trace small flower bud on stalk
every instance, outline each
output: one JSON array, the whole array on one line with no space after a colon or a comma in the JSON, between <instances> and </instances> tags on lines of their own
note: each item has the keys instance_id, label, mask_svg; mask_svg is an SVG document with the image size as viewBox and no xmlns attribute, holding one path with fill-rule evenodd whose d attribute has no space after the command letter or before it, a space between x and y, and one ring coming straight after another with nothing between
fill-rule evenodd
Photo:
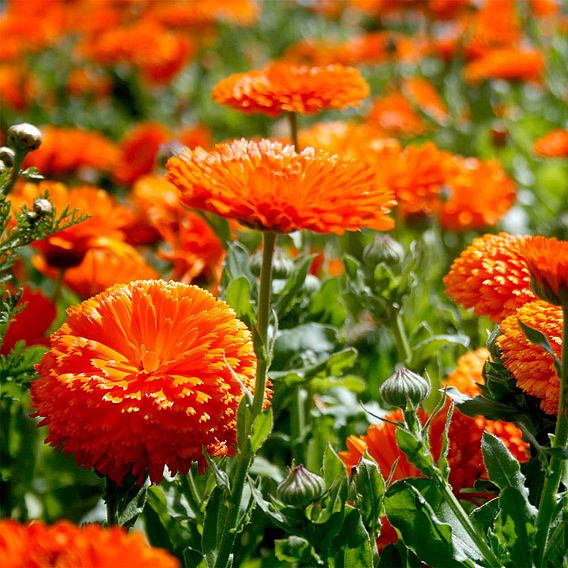
<instances>
[{"instance_id":1,"label":"small flower bud on stalk","mask_svg":"<svg viewBox=\"0 0 568 568\"><path fill-rule=\"evenodd\" d=\"M11 148L7 147L0 147L0 162L4 164L6 167L10 167L14 165L15 152Z\"/></svg>"},{"instance_id":2,"label":"small flower bud on stalk","mask_svg":"<svg viewBox=\"0 0 568 568\"><path fill-rule=\"evenodd\" d=\"M281 482L277 488L277 497L284 503L294 507L303 508L320 498L325 491L325 483L322 477L307 470L302 464L296 467L292 467L288 475L285 480Z\"/></svg>"},{"instance_id":3,"label":"small flower bud on stalk","mask_svg":"<svg viewBox=\"0 0 568 568\"><path fill-rule=\"evenodd\" d=\"M399 368L395 374L385 381L381 387L380 392L385 402L393 406L405 409L409 404L415 407L428 397L431 389L429 383L422 377L406 368Z\"/></svg>"},{"instance_id":4,"label":"small flower bud on stalk","mask_svg":"<svg viewBox=\"0 0 568 568\"><path fill-rule=\"evenodd\" d=\"M7 132L7 139L8 145L16 150L16 152L22 152L27 153L37 149L41 145L42 139L42 135L39 129L33 125L28 123L21 123L10 127Z\"/></svg>"},{"instance_id":5,"label":"small flower bud on stalk","mask_svg":"<svg viewBox=\"0 0 568 568\"><path fill-rule=\"evenodd\" d=\"M365 247L363 251L363 260L366 265L372 267L384 262L389 267L399 266L404 259L405 253L403 246L388 235L377 235L372 242Z\"/></svg>"}]
</instances>

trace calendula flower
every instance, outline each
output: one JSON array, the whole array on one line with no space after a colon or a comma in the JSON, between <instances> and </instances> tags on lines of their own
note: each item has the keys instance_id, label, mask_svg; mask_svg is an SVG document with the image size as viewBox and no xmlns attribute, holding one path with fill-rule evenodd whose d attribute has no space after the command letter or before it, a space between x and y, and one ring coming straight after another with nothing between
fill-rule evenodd
<instances>
[{"instance_id":1,"label":"calendula flower","mask_svg":"<svg viewBox=\"0 0 568 568\"><path fill-rule=\"evenodd\" d=\"M215 101L240 111L248 113L261 113L276 117L285 111L303 114L313 114L325 109L339 109L358 104L369 95L369 87L359 71L355 68L338 65L330 65L323 67L315 67L279 62L275 62L261 71L256 70L232 75L218 83L213 90L212 95Z\"/></svg>"},{"instance_id":2,"label":"calendula flower","mask_svg":"<svg viewBox=\"0 0 568 568\"><path fill-rule=\"evenodd\" d=\"M2 64L0 67L0 106L3 108L9 108L18 111L23 111L38 92L38 83L36 77L25 70L22 64Z\"/></svg>"},{"instance_id":3,"label":"calendula flower","mask_svg":"<svg viewBox=\"0 0 568 568\"><path fill-rule=\"evenodd\" d=\"M114 170L114 176L118 183L130 185L139 178L152 172L160 146L166 142L170 137L167 129L158 123L148 122L139 124L129 131L120 144L120 157Z\"/></svg>"},{"instance_id":4,"label":"calendula flower","mask_svg":"<svg viewBox=\"0 0 568 568\"><path fill-rule=\"evenodd\" d=\"M561 305L568 302L568 241L561 241L555 238L548 238L540 236L527 237L521 247L521 252L527 264L531 277L531 286L537 296L555 305Z\"/></svg>"},{"instance_id":5,"label":"calendula flower","mask_svg":"<svg viewBox=\"0 0 568 568\"><path fill-rule=\"evenodd\" d=\"M226 304L200 288L171 281L148 280L116 285L94 297L68 309L67 321L51 337L50 349L37 367L40 378L33 383L31 393L36 416L44 417L40 424L48 426L47 442L67 453L73 453L77 462L84 467L92 467L120 484L128 472L142 483L148 471L152 482L160 482L166 465L172 474L179 472L186 473L195 460L203 471L206 465L202 447L212 456L232 455L236 448L236 411L243 393L241 384L253 392L256 361L250 332Z\"/></svg>"},{"instance_id":6,"label":"calendula flower","mask_svg":"<svg viewBox=\"0 0 568 568\"><path fill-rule=\"evenodd\" d=\"M378 186L375 173L368 165L308 148L297 154L293 147L266 140L249 141L243 140L217 146L209 153L201 149L187 150L169 160L167 179L182 192L182 200L187 206L212 212L238 221L256 229L286 232L307 228L316 232L341 234L367 227L379 230L391 229L395 223L387 215L394 202L391 191Z\"/></svg>"},{"instance_id":7,"label":"calendula flower","mask_svg":"<svg viewBox=\"0 0 568 568\"><path fill-rule=\"evenodd\" d=\"M497 345L501 351L501 357L505 366L511 373L516 380L517 385L528 394L539 398L541 407L547 414L554 414L558 413L559 387L559 379L556 373L552 356L539 346L529 341L519 324L520 320L524 325L542 332L548 340L557 358L561 358L563 325L561 308L542 301L534 301L526 304L518 309L516 313L504 319L499 325L501 333L497 340Z\"/></svg>"},{"instance_id":8,"label":"calendula flower","mask_svg":"<svg viewBox=\"0 0 568 568\"><path fill-rule=\"evenodd\" d=\"M83 168L92 168L98 170L108 171L113 168L119 155L118 150L114 144L99 133L73 128L47 126L42 129L43 140L41 147L37 150L27 155L24 163L24 167L36 167L44 176L60 176L66 174L76 175Z\"/></svg>"},{"instance_id":9,"label":"calendula flower","mask_svg":"<svg viewBox=\"0 0 568 568\"><path fill-rule=\"evenodd\" d=\"M134 247L121 240L105 237L99 237L91 242L80 264L66 269L63 276L63 283L80 297L85 299L102 292L107 288L115 284L128 283L134 280L158 278L158 274L154 269ZM47 264L45 256L35 255L32 259L33 266L39 271L54 279L59 278L59 271Z\"/></svg>"},{"instance_id":10,"label":"calendula flower","mask_svg":"<svg viewBox=\"0 0 568 568\"><path fill-rule=\"evenodd\" d=\"M34 200L47 193L57 212L62 212L67 207L72 210L77 209L81 214L89 215L88 219L56 233L41 241L35 241L32 246L41 252L47 265L56 269L66 269L80 264L89 249L97 246L99 239L104 238L123 239L122 229L127 223L130 217L129 211L118 203L105 190L89 186L70 189L60 183L44 181L38 184L26 183L18 185L9 198L16 209L25 204L32 210Z\"/></svg>"},{"instance_id":11,"label":"calendula flower","mask_svg":"<svg viewBox=\"0 0 568 568\"><path fill-rule=\"evenodd\" d=\"M404 81L402 88L404 93L408 96L415 105L432 116L439 122L443 122L447 120L449 115L446 105L431 82L421 77L414 77Z\"/></svg>"},{"instance_id":12,"label":"calendula flower","mask_svg":"<svg viewBox=\"0 0 568 568\"><path fill-rule=\"evenodd\" d=\"M394 135L419 135L425 132L426 128L426 123L403 94L400 92L394 92L377 98L374 102L367 120L387 134Z\"/></svg>"},{"instance_id":13,"label":"calendula flower","mask_svg":"<svg viewBox=\"0 0 568 568\"><path fill-rule=\"evenodd\" d=\"M95 62L104 65L128 64L140 70L145 78L152 83L162 84L170 82L174 77L190 59L195 49L186 35L170 31L151 18L142 18L131 24L110 28L101 33L90 36L79 46L80 53Z\"/></svg>"},{"instance_id":14,"label":"calendula flower","mask_svg":"<svg viewBox=\"0 0 568 568\"><path fill-rule=\"evenodd\" d=\"M514 47L518 45L522 36L522 31L516 9L516 0L486 0L479 10L472 17L469 22L468 37L466 43L466 47L470 52L474 50L479 54L490 49L501 47Z\"/></svg>"},{"instance_id":15,"label":"calendula flower","mask_svg":"<svg viewBox=\"0 0 568 568\"><path fill-rule=\"evenodd\" d=\"M21 524L13 520L0 520L0 565L9 568L45 568L49 567L66 568L84 568L120 566L142 568L179 568L179 561L164 550L150 547L145 541L141 533L133 531L129 533L118 527L105 528L96 524L89 524L79 527L65 520L61 520L49 526L37 521L25 524Z\"/></svg>"},{"instance_id":16,"label":"calendula flower","mask_svg":"<svg viewBox=\"0 0 568 568\"><path fill-rule=\"evenodd\" d=\"M544 55L539 51L535 50L511 48L495 49L467 64L464 70L466 82L475 83L489 79L500 79L522 81L541 81L545 66Z\"/></svg>"},{"instance_id":17,"label":"calendula flower","mask_svg":"<svg viewBox=\"0 0 568 568\"><path fill-rule=\"evenodd\" d=\"M25 285L18 307L24 307L10 322L0 348L0 354L6 354L14 347L17 342L23 340L27 346L39 344L47 344L47 338L45 334L54 321L56 316L56 310L55 306L51 300L38 290L33 290Z\"/></svg>"},{"instance_id":18,"label":"calendula flower","mask_svg":"<svg viewBox=\"0 0 568 568\"><path fill-rule=\"evenodd\" d=\"M487 315L497 322L514 313L521 306L536 299L530 288L530 275L526 261L521 251L521 247L527 237L500 233L496 235L488 234L473 240L472 244L463 251L458 258L454 260L449 273L443 279L448 295L459 304L467 308L473 308L477 315Z\"/></svg>"},{"instance_id":19,"label":"calendula flower","mask_svg":"<svg viewBox=\"0 0 568 568\"><path fill-rule=\"evenodd\" d=\"M539 138L534 142L533 149L534 153L539 156L549 158L564 157L568 157L568 130L562 129L556 129Z\"/></svg>"},{"instance_id":20,"label":"calendula flower","mask_svg":"<svg viewBox=\"0 0 568 568\"><path fill-rule=\"evenodd\" d=\"M77 68L70 71L67 87L69 93L74 96L79 97L88 96L93 97L97 100L101 99L111 94L113 86L111 79L105 75L99 74L92 70L85 68Z\"/></svg>"},{"instance_id":21,"label":"calendula flower","mask_svg":"<svg viewBox=\"0 0 568 568\"><path fill-rule=\"evenodd\" d=\"M454 230L481 229L496 225L514 203L516 196L515 184L496 160L480 160L476 158L464 158L457 155L454 159L454 167L449 170L449 174L441 190L440 219L443 228Z\"/></svg>"}]
</instances>

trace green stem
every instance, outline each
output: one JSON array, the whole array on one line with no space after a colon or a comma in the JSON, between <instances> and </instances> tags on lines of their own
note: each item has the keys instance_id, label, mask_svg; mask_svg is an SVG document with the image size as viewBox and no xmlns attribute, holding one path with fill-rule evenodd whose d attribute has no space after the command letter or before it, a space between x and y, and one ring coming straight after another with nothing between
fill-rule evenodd
<instances>
[{"instance_id":1,"label":"green stem","mask_svg":"<svg viewBox=\"0 0 568 568\"><path fill-rule=\"evenodd\" d=\"M301 464L304 463L304 459L303 442L301 441L304 435L306 425L306 421L304 401L304 394L305 390L300 386L296 386L293 390L290 411L290 424L293 441L293 457L297 464Z\"/></svg>"},{"instance_id":2,"label":"green stem","mask_svg":"<svg viewBox=\"0 0 568 568\"><path fill-rule=\"evenodd\" d=\"M298 135L297 116L295 112L291 112L287 114L287 115L291 133L291 139L294 146L296 152L300 152L300 148L299 144Z\"/></svg>"},{"instance_id":3,"label":"green stem","mask_svg":"<svg viewBox=\"0 0 568 568\"><path fill-rule=\"evenodd\" d=\"M105 499L106 503L107 523L108 527L118 526L118 497L116 484L109 478L107 476L106 480Z\"/></svg>"},{"instance_id":4,"label":"green stem","mask_svg":"<svg viewBox=\"0 0 568 568\"><path fill-rule=\"evenodd\" d=\"M264 236L262 265L260 275L257 323L255 333L258 362L256 372L255 389L249 422L245 425L247 432L243 446L239 448L235 466L233 482L229 498L223 531L215 564L215 568L225 568L229 565L229 561L235 541L238 518L244 487L250 466L254 457L250 443L251 430L256 418L262 411L266 386L266 377L269 359L268 346L268 330L271 302L272 276L272 262L277 234L273 232L265 232Z\"/></svg>"},{"instance_id":5,"label":"green stem","mask_svg":"<svg viewBox=\"0 0 568 568\"><path fill-rule=\"evenodd\" d=\"M557 501L557 491L565 469L565 460L551 456L543 489L541 495L536 523L536 539L535 566L544 566L547 546L550 530ZM568 411L567 407L568 397L568 303L564 302L562 307L563 315L563 327L562 350L558 411L555 433L551 448L565 448L568 440Z\"/></svg>"},{"instance_id":6,"label":"green stem","mask_svg":"<svg viewBox=\"0 0 568 568\"><path fill-rule=\"evenodd\" d=\"M395 339L398 358L400 362L406 365L410 362L412 354L409 342L407 336L401 312L399 309L393 309L391 313L391 322L392 320L391 329Z\"/></svg>"},{"instance_id":7,"label":"green stem","mask_svg":"<svg viewBox=\"0 0 568 568\"><path fill-rule=\"evenodd\" d=\"M20 169L23 162L28 152L22 151L17 151L14 158L14 162L11 171L10 176L6 184L2 189L1 187L1 193L0 197L4 197L8 195L11 191L20 174Z\"/></svg>"}]
</instances>

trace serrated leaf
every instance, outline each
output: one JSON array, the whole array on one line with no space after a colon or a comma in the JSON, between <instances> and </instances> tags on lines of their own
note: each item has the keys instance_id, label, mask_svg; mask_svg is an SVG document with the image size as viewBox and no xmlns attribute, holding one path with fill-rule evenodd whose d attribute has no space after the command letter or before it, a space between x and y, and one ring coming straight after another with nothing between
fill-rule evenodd
<instances>
[{"instance_id":1,"label":"serrated leaf","mask_svg":"<svg viewBox=\"0 0 568 568\"><path fill-rule=\"evenodd\" d=\"M251 301L251 286L249 280L244 276L239 276L238 278L231 280L226 289L224 295L225 300L235 311L238 317L244 321L251 327L256 323L256 317L253 305Z\"/></svg>"},{"instance_id":2,"label":"serrated leaf","mask_svg":"<svg viewBox=\"0 0 568 568\"><path fill-rule=\"evenodd\" d=\"M481 533L486 534L492 526L499 512L499 502L498 498L494 498L475 509L470 513L470 518L475 526Z\"/></svg>"},{"instance_id":3,"label":"serrated leaf","mask_svg":"<svg viewBox=\"0 0 568 568\"><path fill-rule=\"evenodd\" d=\"M259 415L255 420L252 427L251 442L251 450L253 456L263 444L272 430L273 424L273 417L272 408L270 407Z\"/></svg>"}]
</instances>

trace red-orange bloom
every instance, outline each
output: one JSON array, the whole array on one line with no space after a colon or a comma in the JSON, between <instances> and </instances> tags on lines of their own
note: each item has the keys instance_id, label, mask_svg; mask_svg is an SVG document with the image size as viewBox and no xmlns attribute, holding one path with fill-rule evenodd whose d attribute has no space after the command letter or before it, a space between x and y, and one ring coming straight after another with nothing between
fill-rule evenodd
<instances>
[{"instance_id":1,"label":"red-orange bloom","mask_svg":"<svg viewBox=\"0 0 568 568\"><path fill-rule=\"evenodd\" d=\"M440 217L441 223L444 228L453 230L480 229L496 225L503 216L512 206L516 197L515 184L496 160L482 160L457 156L453 158L455 166L446 180L442 191Z\"/></svg>"},{"instance_id":2,"label":"red-orange bloom","mask_svg":"<svg viewBox=\"0 0 568 568\"><path fill-rule=\"evenodd\" d=\"M182 191L182 200L187 206L213 212L222 216L235 219L248 226L259 229L289 232L300 229L309 229L317 232L343 234L345 230L354 231L366 227L381 230L391 229L395 223L386 215L395 203L391 191L378 186L375 173L368 165L308 148L297 154L293 147L266 140L252 141L242 140L216 146L212 153L201 149L187 150L168 161L168 180Z\"/></svg>"},{"instance_id":3,"label":"red-orange bloom","mask_svg":"<svg viewBox=\"0 0 568 568\"><path fill-rule=\"evenodd\" d=\"M117 163L114 173L115 178L119 183L130 185L140 177L147 174L151 173L154 168L156 157L161 145L165 143L169 138L169 134L166 128L161 125L156 123L149 122L137 125L125 136L120 145L120 158Z\"/></svg>"},{"instance_id":4,"label":"red-orange bloom","mask_svg":"<svg viewBox=\"0 0 568 568\"><path fill-rule=\"evenodd\" d=\"M568 130L562 129L556 129L539 138L534 142L533 149L535 154L541 157L549 157L553 158L558 157L568 157Z\"/></svg>"},{"instance_id":5,"label":"red-orange bloom","mask_svg":"<svg viewBox=\"0 0 568 568\"><path fill-rule=\"evenodd\" d=\"M23 293L18 305L24 307L10 323L3 340L0 350L0 354L6 354L13 348L18 341L24 340L26 345L47 344L46 332L52 324L56 316L56 308L52 301L39 291L24 287Z\"/></svg>"},{"instance_id":6,"label":"red-orange bloom","mask_svg":"<svg viewBox=\"0 0 568 568\"><path fill-rule=\"evenodd\" d=\"M0 67L0 107L5 108L9 108L18 111L23 111L36 94L38 90L38 86L36 77L26 71L22 64L2 64Z\"/></svg>"},{"instance_id":7,"label":"red-orange bloom","mask_svg":"<svg viewBox=\"0 0 568 568\"><path fill-rule=\"evenodd\" d=\"M379 128L386 133L393 135L421 135L426 129L426 123L403 94L399 92L394 92L377 98L374 102L368 117L369 122Z\"/></svg>"},{"instance_id":8,"label":"red-orange bloom","mask_svg":"<svg viewBox=\"0 0 568 568\"><path fill-rule=\"evenodd\" d=\"M509 48L507 49L495 49L466 65L464 70L466 81L474 83L488 79L500 79L526 81L541 81L545 66L545 62L544 57L541 52L534 50Z\"/></svg>"},{"instance_id":9,"label":"red-orange bloom","mask_svg":"<svg viewBox=\"0 0 568 568\"><path fill-rule=\"evenodd\" d=\"M521 252L521 246L527 238L500 232L497 236L489 234L475 239L454 261L449 272L444 278L447 293L453 300L467 308L474 308L475 314L488 316L497 322L514 313L521 306L536 299L530 288L530 274L524 257Z\"/></svg>"},{"instance_id":10,"label":"red-orange bloom","mask_svg":"<svg viewBox=\"0 0 568 568\"><path fill-rule=\"evenodd\" d=\"M39 184L25 183L17 186L10 198L15 207L26 205L31 209L35 199L47 192L56 212L61 213L66 207L79 210L82 214L91 215L88 219L56 233L41 241L36 241L33 246L42 252L46 263L53 268L64 269L79 265L89 249L97 246L97 241L102 238L110 238L121 240L123 236L122 230L130 217L129 211L118 203L104 190L89 186L70 189L60 183L46 181Z\"/></svg>"},{"instance_id":11,"label":"red-orange bloom","mask_svg":"<svg viewBox=\"0 0 568 568\"><path fill-rule=\"evenodd\" d=\"M508 317L501 322L499 327L502 335L498 337L497 342L504 364L514 377L519 387L528 394L541 399L541 407L547 414L557 414L559 397L559 379L555 371L552 356L527 339L519 324L519 320L528 327L538 330L546 336L557 358L561 358L563 325L562 312L561 308L542 301L535 301L522 306L515 314Z\"/></svg>"},{"instance_id":12,"label":"red-orange bloom","mask_svg":"<svg viewBox=\"0 0 568 568\"><path fill-rule=\"evenodd\" d=\"M355 68L338 65L330 65L323 67L302 66L283 62L274 62L265 69L234 74L218 83L212 93L213 99L217 102L246 113L261 113L276 117L284 111L306 114L313 114L326 109L339 109L353 105L359 105L369 94L369 87L359 71Z\"/></svg>"},{"instance_id":13,"label":"red-orange bloom","mask_svg":"<svg viewBox=\"0 0 568 568\"><path fill-rule=\"evenodd\" d=\"M120 484L129 471L142 483L148 471L153 482L161 481L165 465L173 475L178 472L186 473L195 460L203 470L207 466L202 451L203 445L211 456L231 455L235 452L236 434L236 411L243 392L241 383L253 392L256 361L250 332L227 305L206 291L194 286L159 280L149 280L116 285L77 306L69 307L67 321L52 335L50 349L37 367L40 378L32 384L32 397L35 413L50 430L46 442L68 453L74 453L78 463L84 467L92 467Z\"/></svg>"},{"instance_id":14,"label":"red-orange bloom","mask_svg":"<svg viewBox=\"0 0 568 568\"><path fill-rule=\"evenodd\" d=\"M521 247L521 252L527 264L531 277L532 288L539 297L558 306L568 301L568 241L561 241L555 238L548 238L540 236L527 238Z\"/></svg>"},{"instance_id":15,"label":"red-orange bloom","mask_svg":"<svg viewBox=\"0 0 568 568\"><path fill-rule=\"evenodd\" d=\"M443 122L447 120L449 115L446 105L431 82L421 77L414 77L404 81L402 89L409 97L414 104L435 118L438 122Z\"/></svg>"},{"instance_id":16,"label":"red-orange bloom","mask_svg":"<svg viewBox=\"0 0 568 568\"><path fill-rule=\"evenodd\" d=\"M9 519L0 521L0 564L5 568L87 568L120 566L142 568L179 568L179 561L164 550L150 547L139 532L128 532L118 527L105 528L95 524L90 524L79 527L65 520L61 520L50 526L37 521L25 525Z\"/></svg>"},{"instance_id":17,"label":"red-orange bloom","mask_svg":"<svg viewBox=\"0 0 568 568\"><path fill-rule=\"evenodd\" d=\"M63 128L48 126L42 129L43 139L40 148L27 156L24 163L25 167L36 166L42 175L57 176L65 174L78 175L80 168L91 168L107 171L113 167L119 155L118 150L114 144L99 133L87 131L75 128Z\"/></svg>"}]
</instances>

